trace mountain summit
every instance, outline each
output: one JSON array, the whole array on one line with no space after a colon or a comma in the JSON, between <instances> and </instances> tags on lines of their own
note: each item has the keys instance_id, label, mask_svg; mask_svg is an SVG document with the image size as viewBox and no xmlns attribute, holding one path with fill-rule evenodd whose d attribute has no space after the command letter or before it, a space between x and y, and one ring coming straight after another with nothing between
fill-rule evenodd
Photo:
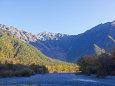
<instances>
[{"instance_id":1,"label":"mountain summit","mask_svg":"<svg viewBox=\"0 0 115 86\"><path fill-rule=\"evenodd\" d=\"M68 36L68 35L60 33L56 33L48 32L42 32L38 34L37 35L37 39L40 40L44 41L49 40L59 40Z\"/></svg>"},{"instance_id":2,"label":"mountain summit","mask_svg":"<svg viewBox=\"0 0 115 86\"><path fill-rule=\"evenodd\" d=\"M0 23L0 28L4 29L5 30L11 31L15 36L23 41L29 42L29 41L33 42L39 40L43 41L50 40L59 40L63 38L66 38L68 35L60 33L55 33L49 32L45 31L47 32L42 32L36 35L35 34L31 32L27 32L23 30L19 30L16 28L12 26L1 24Z\"/></svg>"}]
</instances>

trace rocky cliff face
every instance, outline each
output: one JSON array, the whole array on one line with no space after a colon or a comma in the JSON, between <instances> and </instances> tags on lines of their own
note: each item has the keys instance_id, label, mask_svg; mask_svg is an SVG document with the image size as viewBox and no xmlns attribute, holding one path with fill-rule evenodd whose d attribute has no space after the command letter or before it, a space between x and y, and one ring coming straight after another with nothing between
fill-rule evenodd
<instances>
[{"instance_id":1,"label":"rocky cliff face","mask_svg":"<svg viewBox=\"0 0 115 86\"><path fill-rule=\"evenodd\" d=\"M42 32L36 35L38 40L44 41L49 40L59 40L65 38L67 38L69 35L64 34L60 33L56 33L46 32Z\"/></svg>"},{"instance_id":2,"label":"rocky cliff face","mask_svg":"<svg viewBox=\"0 0 115 86\"><path fill-rule=\"evenodd\" d=\"M29 33L23 30L17 30L19 29L12 27L14 26L3 25L5 24L0 24L0 28L4 29L5 30L11 31L13 35L14 34L18 39L21 39L23 41L27 41L25 42L32 41L37 41L37 37L36 36L34 33Z\"/></svg>"},{"instance_id":3,"label":"rocky cliff face","mask_svg":"<svg viewBox=\"0 0 115 86\"><path fill-rule=\"evenodd\" d=\"M51 40L59 40L63 38L68 38L69 35L64 34L60 33L56 33L46 32L42 32L36 35L35 34L31 32L27 32L23 30L18 30L20 29L15 28L12 26L1 24L0 23L0 28L4 29L5 30L11 31L15 36L23 41L30 42L28 41L33 42L34 42L38 40L42 41Z\"/></svg>"}]
</instances>

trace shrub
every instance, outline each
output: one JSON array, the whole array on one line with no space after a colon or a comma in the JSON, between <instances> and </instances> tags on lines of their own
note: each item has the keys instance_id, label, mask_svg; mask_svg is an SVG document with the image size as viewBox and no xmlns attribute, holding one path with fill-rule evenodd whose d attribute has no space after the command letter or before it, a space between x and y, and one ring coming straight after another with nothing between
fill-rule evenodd
<instances>
[{"instance_id":1,"label":"shrub","mask_svg":"<svg viewBox=\"0 0 115 86\"><path fill-rule=\"evenodd\" d=\"M89 75L92 73L92 69L91 66L86 66L86 74Z\"/></svg>"},{"instance_id":2,"label":"shrub","mask_svg":"<svg viewBox=\"0 0 115 86\"><path fill-rule=\"evenodd\" d=\"M81 73L84 73L90 75L92 72L92 62L89 61L89 59L87 59L84 57L80 58L77 62L78 66L79 64L80 66L79 70L83 72Z\"/></svg>"},{"instance_id":3,"label":"shrub","mask_svg":"<svg viewBox=\"0 0 115 86\"><path fill-rule=\"evenodd\" d=\"M115 76L115 72L114 70L111 74L111 75Z\"/></svg>"},{"instance_id":4,"label":"shrub","mask_svg":"<svg viewBox=\"0 0 115 86\"><path fill-rule=\"evenodd\" d=\"M0 71L5 70L7 70L7 65L1 64L0 65Z\"/></svg>"},{"instance_id":5,"label":"shrub","mask_svg":"<svg viewBox=\"0 0 115 86\"><path fill-rule=\"evenodd\" d=\"M36 73L34 71L28 68L24 68L26 69L17 70L15 73L15 76L27 76L34 75Z\"/></svg>"},{"instance_id":6,"label":"shrub","mask_svg":"<svg viewBox=\"0 0 115 86\"><path fill-rule=\"evenodd\" d=\"M0 77L9 77L14 76L14 71L10 70L6 70L4 71L0 71Z\"/></svg>"},{"instance_id":7,"label":"shrub","mask_svg":"<svg viewBox=\"0 0 115 86\"><path fill-rule=\"evenodd\" d=\"M36 73L48 73L48 69L44 66L34 65L35 64L31 65L30 69L32 70Z\"/></svg>"},{"instance_id":8,"label":"shrub","mask_svg":"<svg viewBox=\"0 0 115 86\"><path fill-rule=\"evenodd\" d=\"M104 53L104 54L97 56L88 56L81 58L77 61L77 63L80 67L80 71L83 71L81 72L88 75L92 74L96 74L98 78L99 77L104 77L111 74L111 73L114 74L112 72L114 71L113 66L113 62L112 57L108 54Z\"/></svg>"}]
</instances>

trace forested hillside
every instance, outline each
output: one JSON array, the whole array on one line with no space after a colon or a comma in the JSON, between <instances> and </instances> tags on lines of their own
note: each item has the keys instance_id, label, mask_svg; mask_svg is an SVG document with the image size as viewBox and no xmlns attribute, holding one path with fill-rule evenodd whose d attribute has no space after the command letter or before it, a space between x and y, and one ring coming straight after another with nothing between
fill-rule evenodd
<instances>
[{"instance_id":1,"label":"forested hillside","mask_svg":"<svg viewBox=\"0 0 115 86\"><path fill-rule=\"evenodd\" d=\"M19 64L17 63L27 65L31 64L35 63L33 64L46 65L60 65L58 64L63 65L71 65L71 64L57 60L53 59L50 58L45 56L45 55L41 53L41 51L29 44L25 42L23 42L18 39L12 34L11 33L11 32L1 29L0 30L0 59L3 64L6 60L9 61L13 61L14 64Z\"/></svg>"}]
</instances>

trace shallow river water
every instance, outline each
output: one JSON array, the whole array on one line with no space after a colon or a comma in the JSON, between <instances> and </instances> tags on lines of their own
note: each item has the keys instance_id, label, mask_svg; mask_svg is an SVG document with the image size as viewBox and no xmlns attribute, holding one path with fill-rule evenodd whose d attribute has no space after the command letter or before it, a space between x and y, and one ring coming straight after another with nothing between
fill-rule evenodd
<instances>
[{"instance_id":1,"label":"shallow river water","mask_svg":"<svg viewBox=\"0 0 115 86\"><path fill-rule=\"evenodd\" d=\"M0 78L0 85L6 84L11 85L28 85L28 83L32 84L33 85L48 86L115 86L115 76L110 76L105 78L107 79L98 79L94 76L93 75L91 76L79 75L75 75L75 73L54 73L50 74L38 74L28 77L18 77L4 78Z\"/></svg>"}]
</instances>

